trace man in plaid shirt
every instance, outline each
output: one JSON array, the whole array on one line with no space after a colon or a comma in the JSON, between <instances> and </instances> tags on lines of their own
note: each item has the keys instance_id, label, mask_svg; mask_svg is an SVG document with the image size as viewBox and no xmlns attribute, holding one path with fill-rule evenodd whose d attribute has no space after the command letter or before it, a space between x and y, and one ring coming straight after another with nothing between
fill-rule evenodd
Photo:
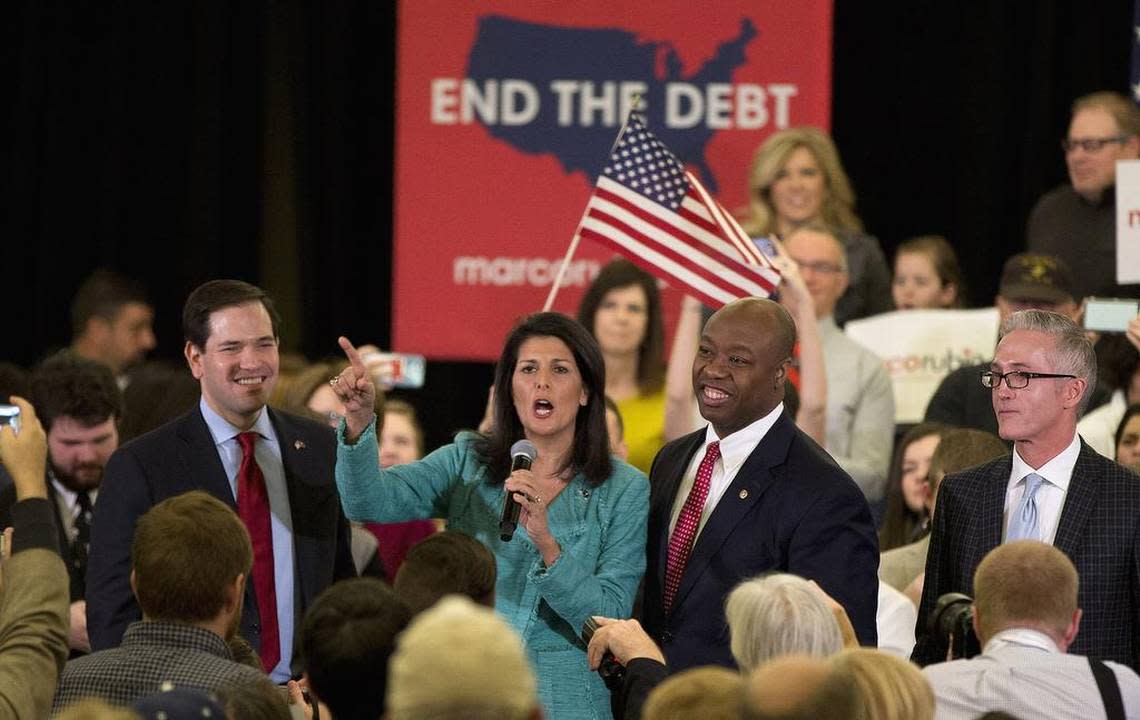
<instances>
[{"instance_id":1,"label":"man in plaid shirt","mask_svg":"<svg viewBox=\"0 0 1140 720\"><path fill-rule=\"evenodd\" d=\"M53 704L56 711L78 700L94 696L119 704L128 704L142 696L171 687L218 691L234 685L266 681L262 671L235 662L226 642L234 636L240 619L246 579L252 566L252 546L247 531L233 510L203 491L194 491L161 502L139 518L132 546L132 587L143 613L143 620L130 624L119 647L100 651L67 663Z\"/></svg>"}]
</instances>

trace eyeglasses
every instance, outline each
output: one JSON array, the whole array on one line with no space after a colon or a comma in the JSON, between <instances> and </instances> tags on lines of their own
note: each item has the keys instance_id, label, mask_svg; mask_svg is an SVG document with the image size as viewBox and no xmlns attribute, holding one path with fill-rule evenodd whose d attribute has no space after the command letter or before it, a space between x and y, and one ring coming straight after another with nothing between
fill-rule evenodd
<instances>
[{"instance_id":1,"label":"eyeglasses","mask_svg":"<svg viewBox=\"0 0 1140 720\"><path fill-rule=\"evenodd\" d=\"M1008 389L1022 389L1028 386L1031 379L1065 378L1074 379L1078 376L1067 374L1058 374L1015 371L1004 374L990 371L980 372L980 378L983 386L990 389L997 389L1004 378Z\"/></svg>"},{"instance_id":2,"label":"eyeglasses","mask_svg":"<svg viewBox=\"0 0 1140 720\"><path fill-rule=\"evenodd\" d=\"M1079 147L1088 153L1097 152L1107 144L1112 143L1122 143L1128 140L1128 136L1124 135L1101 138L1063 138L1060 142L1062 148L1066 153L1074 150Z\"/></svg>"},{"instance_id":3,"label":"eyeglasses","mask_svg":"<svg viewBox=\"0 0 1140 720\"><path fill-rule=\"evenodd\" d=\"M823 261L809 262L800 261L792 259L801 271L809 270L814 273L825 274L834 274L843 272L843 268L836 264Z\"/></svg>"}]
</instances>

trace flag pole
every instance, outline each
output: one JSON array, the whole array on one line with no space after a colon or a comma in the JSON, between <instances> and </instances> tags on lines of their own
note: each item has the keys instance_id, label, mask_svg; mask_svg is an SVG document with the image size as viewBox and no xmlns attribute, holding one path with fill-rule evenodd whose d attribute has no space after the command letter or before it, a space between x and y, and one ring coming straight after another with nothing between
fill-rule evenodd
<instances>
[{"instance_id":1,"label":"flag pole","mask_svg":"<svg viewBox=\"0 0 1140 720\"><path fill-rule=\"evenodd\" d=\"M570 244L552 284L542 310L544 312L550 311L572 259L575 253L580 240L580 230L589 212L589 201L576 227ZM613 154L625 132L629 123L629 119L633 112L637 112L641 101L641 94L636 94L632 100L630 113L627 114L611 147L610 153L607 154L607 158Z\"/></svg>"}]
</instances>

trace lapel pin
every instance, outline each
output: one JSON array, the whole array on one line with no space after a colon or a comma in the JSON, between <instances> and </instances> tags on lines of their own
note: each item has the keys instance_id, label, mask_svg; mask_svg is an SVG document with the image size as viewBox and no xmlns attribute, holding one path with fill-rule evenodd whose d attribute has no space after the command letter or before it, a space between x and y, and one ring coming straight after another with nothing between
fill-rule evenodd
<instances>
[{"instance_id":1,"label":"lapel pin","mask_svg":"<svg viewBox=\"0 0 1140 720\"><path fill-rule=\"evenodd\" d=\"M742 489L739 493L739 498L743 500L747 498L749 494L747 489Z\"/></svg>"},{"instance_id":2,"label":"lapel pin","mask_svg":"<svg viewBox=\"0 0 1140 720\"><path fill-rule=\"evenodd\" d=\"M295 449L299 451L304 450L306 446L302 440L296 440L294 444Z\"/></svg>"}]
</instances>

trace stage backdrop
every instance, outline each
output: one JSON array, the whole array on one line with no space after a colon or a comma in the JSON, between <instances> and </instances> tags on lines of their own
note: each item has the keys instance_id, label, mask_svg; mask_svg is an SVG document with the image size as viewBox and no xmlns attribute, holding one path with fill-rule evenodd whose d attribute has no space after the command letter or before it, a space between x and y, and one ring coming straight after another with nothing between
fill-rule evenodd
<instances>
[{"instance_id":1,"label":"stage backdrop","mask_svg":"<svg viewBox=\"0 0 1140 720\"><path fill-rule=\"evenodd\" d=\"M651 130L701 177L708 188L730 210L746 206L748 169L755 147L774 130L797 125L829 125L832 1L724 0L705 5L676 0L650 2L497 0L410 0L399 5L398 31L393 328L394 349L441 359L489 360L497 357L504 335L519 316L540 310L594 185L634 96L642 96ZM585 286L613 254L583 241L553 308L573 315ZM681 294L667 288L664 301L667 322L677 313Z\"/></svg>"}]
</instances>

